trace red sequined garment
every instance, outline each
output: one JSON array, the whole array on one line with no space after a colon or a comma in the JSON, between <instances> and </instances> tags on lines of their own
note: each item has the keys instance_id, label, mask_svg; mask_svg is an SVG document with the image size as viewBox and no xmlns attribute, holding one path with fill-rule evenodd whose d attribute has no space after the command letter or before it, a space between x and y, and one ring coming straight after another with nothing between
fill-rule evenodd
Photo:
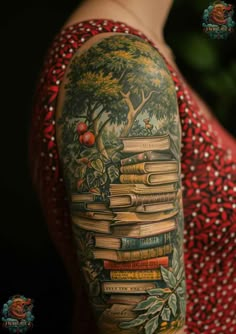
<instances>
[{"instance_id":1,"label":"red sequined garment","mask_svg":"<svg viewBox=\"0 0 236 334\"><path fill-rule=\"evenodd\" d=\"M202 113L192 95L180 76L167 64L176 87L182 130L182 151L181 160L184 210L185 222L185 260L188 296L186 326L186 332L190 334L217 333L236 333L236 198L236 144L220 126L215 119L210 123ZM30 140L30 155L33 180L37 190L51 235L70 275L75 289L79 286L78 279L78 266L72 240L71 224L65 192L65 187L61 173L55 134L55 112L58 93L65 71L70 60L79 47L95 35L106 32L122 32L139 36L147 41L157 49L157 47L140 32L123 23L111 20L94 19L69 26L56 37L46 60L37 90Z\"/></svg>"}]
</instances>

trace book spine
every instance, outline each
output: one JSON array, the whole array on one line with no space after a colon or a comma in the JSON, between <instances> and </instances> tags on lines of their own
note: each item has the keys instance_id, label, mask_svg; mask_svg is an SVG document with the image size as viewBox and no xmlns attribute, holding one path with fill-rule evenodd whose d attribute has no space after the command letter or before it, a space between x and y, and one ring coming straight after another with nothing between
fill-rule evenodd
<instances>
[{"instance_id":1,"label":"book spine","mask_svg":"<svg viewBox=\"0 0 236 334\"><path fill-rule=\"evenodd\" d=\"M103 223L99 224L96 220L91 220L83 218L84 219L74 216L76 215L72 215L72 223L76 225L85 230L94 232L110 234L110 225L109 221L99 221Z\"/></svg>"},{"instance_id":2,"label":"book spine","mask_svg":"<svg viewBox=\"0 0 236 334\"><path fill-rule=\"evenodd\" d=\"M175 209L174 208L173 202L159 202L161 203L151 204L145 204L137 206L134 209L135 212L148 213L162 212L163 211Z\"/></svg>"},{"instance_id":3,"label":"book spine","mask_svg":"<svg viewBox=\"0 0 236 334\"><path fill-rule=\"evenodd\" d=\"M113 211L105 211L101 212L97 211L93 212L94 211L88 211L84 212L75 212L74 215L79 217L84 218L95 220L114 220L112 219L116 216L111 212ZM101 217L102 215L102 219Z\"/></svg>"},{"instance_id":4,"label":"book spine","mask_svg":"<svg viewBox=\"0 0 236 334\"><path fill-rule=\"evenodd\" d=\"M170 192L172 193L152 194L146 194L142 195L134 194L128 194L120 195L110 196L110 208L133 206L136 206L144 204L148 204L160 202L168 202L173 201L176 197L176 192ZM118 205L116 204L116 200L122 200L122 197L128 197L130 202L128 205Z\"/></svg>"},{"instance_id":5,"label":"book spine","mask_svg":"<svg viewBox=\"0 0 236 334\"><path fill-rule=\"evenodd\" d=\"M122 152L127 153L134 153L132 154L138 153L142 153L145 151L166 151L170 149L170 139L169 135L162 135L164 136L159 136L139 137L120 137L120 138L123 143L123 148Z\"/></svg>"},{"instance_id":6,"label":"book spine","mask_svg":"<svg viewBox=\"0 0 236 334\"><path fill-rule=\"evenodd\" d=\"M176 182L172 182L170 183L150 186L137 184L120 184L122 183L116 184L111 184L110 187L110 196L117 196L121 194L129 194L131 193L137 195L152 194L161 193L176 192Z\"/></svg>"},{"instance_id":7,"label":"book spine","mask_svg":"<svg viewBox=\"0 0 236 334\"><path fill-rule=\"evenodd\" d=\"M71 210L74 211L87 211L87 203L85 202L72 202L70 205Z\"/></svg>"},{"instance_id":8,"label":"book spine","mask_svg":"<svg viewBox=\"0 0 236 334\"><path fill-rule=\"evenodd\" d=\"M125 271L121 271L111 270L110 272L110 276L111 280L159 280L161 279L161 275L160 270L156 269L158 270L149 270Z\"/></svg>"},{"instance_id":9,"label":"book spine","mask_svg":"<svg viewBox=\"0 0 236 334\"><path fill-rule=\"evenodd\" d=\"M154 248L139 250L132 251L128 252L124 251L116 251L117 256L117 260L118 262L127 261L132 261L145 259L157 257L162 256L164 256L170 253L171 253L172 248L170 244L169 244L167 245L166 245Z\"/></svg>"},{"instance_id":10,"label":"book spine","mask_svg":"<svg viewBox=\"0 0 236 334\"><path fill-rule=\"evenodd\" d=\"M112 282L108 281L110 282L101 282L101 290L106 294L116 293L137 294L142 293L140 294L146 293L147 290L151 289L156 288L156 284L153 282L145 282L145 284L137 282L136 283L132 282L126 282L125 285L120 282Z\"/></svg>"},{"instance_id":11,"label":"book spine","mask_svg":"<svg viewBox=\"0 0 236 334\"><path fill-rule=\"evenodd\" d=\"M146 173L145 166L145 162L141 163L139 163L131 165L125 166L120 167L120 172L124 174L142 174Z\"/></svg>"},{"instance_id":12,"label":"book spine","mask_svg":"<svg viewBox=\"0 0 236 334\"><path fill-rule=\"evenodd\" d=\"M117 262L108 260L104 260L104 269L109 270L150 270L159 268L161 266L168 267L169 263L169 259L166 255L165 257L159 257L151 259L141 260L137 261L121 262Z\"/></svg>"},{"instance_id":13,"label":"book spine","mask_svg":"<svg viewBox=\"0 0 236 334\"><path fill-rule=\"evenodd\" d=\"M128 250L143 249L152 248L165 245L165 244L170 243L171 239L171 232L167 232L169 233L164 233L156 236L143 238L137 239L139 238L124 238L126 237L121 238L121 250Z\"/></svg>"},{"instance_id":14,"label":"book spine","mask_svg":"<svg viewBox=\"0 0 236 334\"><path fill-rule=\"evenodd\" d=\"M77 203L82 202L80 203L87 202L102 201L102 199L101 195L96 194L92 193L82 193L78 194L72 194L71 199L71 200L73 203Z\"/></svg>"},{"instance_id":15,"label":"book spine","mask_svg":"<svg viewBox=\"0 0 236 334\"><path fill-rule=\"evenodd\" d=\"M120 172L123 174L144 174L148 173L147 167L148 167L149 162L143 162L139 163L120 167ZM174 171L178 170L177 169L177 165L176 162L172 161L165 162L164 164L156 161L152 162L152 164L153 168L155 164L156 169L154 173L163 174L163 170L167 172Z\"/></svg>"},{"instance_id":16,"label":"book spine","mask_svg":"<svg viewBox=\"0 0 236 334\"><path fill-rule=\"evenodd\" d=\"M129 183L134 184L134 183L143 184L141 183L148 185L150 184L149 180L149 176L150 174L132 174L121 174L120 177L120 182L126 184L124 183L131 184Z\"/></svg>"},{"instance_id":17,"label":"book spine","mask_svg":"<svg viewBox=\"0 0 236 334\"><path fill-rule=\"evenodd\" d=\"M147 161L164 160L170 160L172 157L172 155L168 153L163 153L152 151L146 151L148 152L143 152L139 154L136 154L126 158L122 159L121 160L121 166L124 166L134 164L141 162Z\"/></svg>"},{"instance_id":18,"label":"book spine","mask_svg":"<svg viewBox=\"0 0 236 334\"><path fill-rule=\"evenodd\" d=\"M127 233L127 230L125 226L122 226L122 227L121 229L117 228L121 225L125 225L140 223L150 222L154 223L173 217L177 215L178 211L178 210L173 209L175 210L173 210L169 212L161 212L153 214L154 213L146 212L148 213L139 212L123 211L119 210L113 211L115 216L111 226L114 226L116 234L116 236L123 237L128 237L132 238L133 236L126 235L123 233ZM149 235L139 235L140 238L152 236L153 234ZM135 234L134 238L138 237ZM122 228L125 227L124 232Z\"/></svg>"}]
</instances>

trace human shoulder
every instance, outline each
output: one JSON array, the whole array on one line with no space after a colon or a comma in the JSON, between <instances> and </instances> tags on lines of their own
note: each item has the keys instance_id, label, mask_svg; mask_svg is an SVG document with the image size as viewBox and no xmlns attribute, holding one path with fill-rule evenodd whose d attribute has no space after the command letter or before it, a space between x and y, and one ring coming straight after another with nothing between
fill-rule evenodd
<instances>
[{"instance_id":1,"label":"human shoulder","mask_svg":"<svg viewBox=\"0 0 236 334\"><path fill-rule=\"evenodd\" d=\"M65 87L69 88L68 82L76 81L80 88L80 95L82 98L82 93L90 87L89 92L92 98L95 92L102 89L106 90L106 93L110 92L110 99L115 97L119 91L120 97L126 98L125 92L129 91L133 94L141 94L143 98L148 94L163 93L171 99L172 105L176 104L175 97L176 97L174 84L170 73L163 57L156 48L153 47L148 41L141 37L132 34L120 33L102 33L90 38L81 46L71 59L63 80L59 94L58 103L59 109L63 103L65 96Z\"/></svg>"}]
</instances>

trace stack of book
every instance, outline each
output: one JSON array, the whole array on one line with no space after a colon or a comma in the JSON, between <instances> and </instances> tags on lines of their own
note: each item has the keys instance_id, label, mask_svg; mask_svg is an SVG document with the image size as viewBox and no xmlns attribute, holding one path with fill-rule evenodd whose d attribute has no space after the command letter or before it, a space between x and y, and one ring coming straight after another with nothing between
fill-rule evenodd
<instances>
[{"instance_id":1,"label":"stack of book","mask_svg":"<svg viewBox=\"0 0 236 334\"><path fill-rule=\"evenodd\" d=\"M171 153L169 135L157 137L122 138L124 158L120 161L120 184L110 184L110 194L108 203L96 202L95 198L91 196L90 201L85 203L87 211L85 212L75 210L72 217L73 223L85 230L94 232L94 246L93 250L94 259L102 262L104 278L101 282L101 291L109 297L108 303L113 306L105 312L114 314L118 313L117 317L126 314L128 319L133 317L132 307L146 297L146 291L161 285L162 280L160 266L169 267L173 247L172 242L173 232L176 228L176 216L178 212L176 204L177 199L178 163ZM101 204L105 206L103 212Z\"/></svg>"},{"instance_id":2,"label":"stack of book","mask_svg":"<svg viewBox=\"0 0 236 334\"><path fill-rule=\"evenodd\" d=\"M71 201L71 210L74 223L81 228L85 230L90 231L104 233L110 233L110 226L111 222L114 217L114 215L111 209L110 210L108 202L101 199L101 196L93 193L78 193L80 194L74 193L76 194L72 194Z\"/></svg>"},{"instance_id":3,"label":"stack of book","mask_svg":"<svg viewBox=\"0 0 236 334\"><path fill-rule=\"evenodd\" d=\"M97 195L93 193L74 193L76 194L72 194L71 201L71 206L72 212L80 211L89 212L103 212L108 210L107 204L105 201L101 201L101 199L100 195Z\"/></svg>"}]
</instances>

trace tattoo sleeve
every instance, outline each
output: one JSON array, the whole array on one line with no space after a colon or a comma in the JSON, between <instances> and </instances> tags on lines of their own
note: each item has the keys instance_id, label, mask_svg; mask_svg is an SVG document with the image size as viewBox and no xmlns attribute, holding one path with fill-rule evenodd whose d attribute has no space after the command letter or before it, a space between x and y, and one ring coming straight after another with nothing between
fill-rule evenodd
<instances>
[{"instance_id":1,"label":"tattoo sleeve","mask_svg":"<svg viewBox=\"0 0 236 334\"><path fill-rule=\"evenodd\" d=\"M102 334L111 333L135 334L176 333L183 327L185 319L185 282L183 252L183 215L181 185L180 155L181 133L177 101L173 81L162 57L151 45L136 36L117 34L103 39L82 52L75 55L69 67L62 90L62 103L58 105L57 116L57 139L62 167L70 204L73 234L79 260L89 299Z\"/></svg>"}]
</instances>

